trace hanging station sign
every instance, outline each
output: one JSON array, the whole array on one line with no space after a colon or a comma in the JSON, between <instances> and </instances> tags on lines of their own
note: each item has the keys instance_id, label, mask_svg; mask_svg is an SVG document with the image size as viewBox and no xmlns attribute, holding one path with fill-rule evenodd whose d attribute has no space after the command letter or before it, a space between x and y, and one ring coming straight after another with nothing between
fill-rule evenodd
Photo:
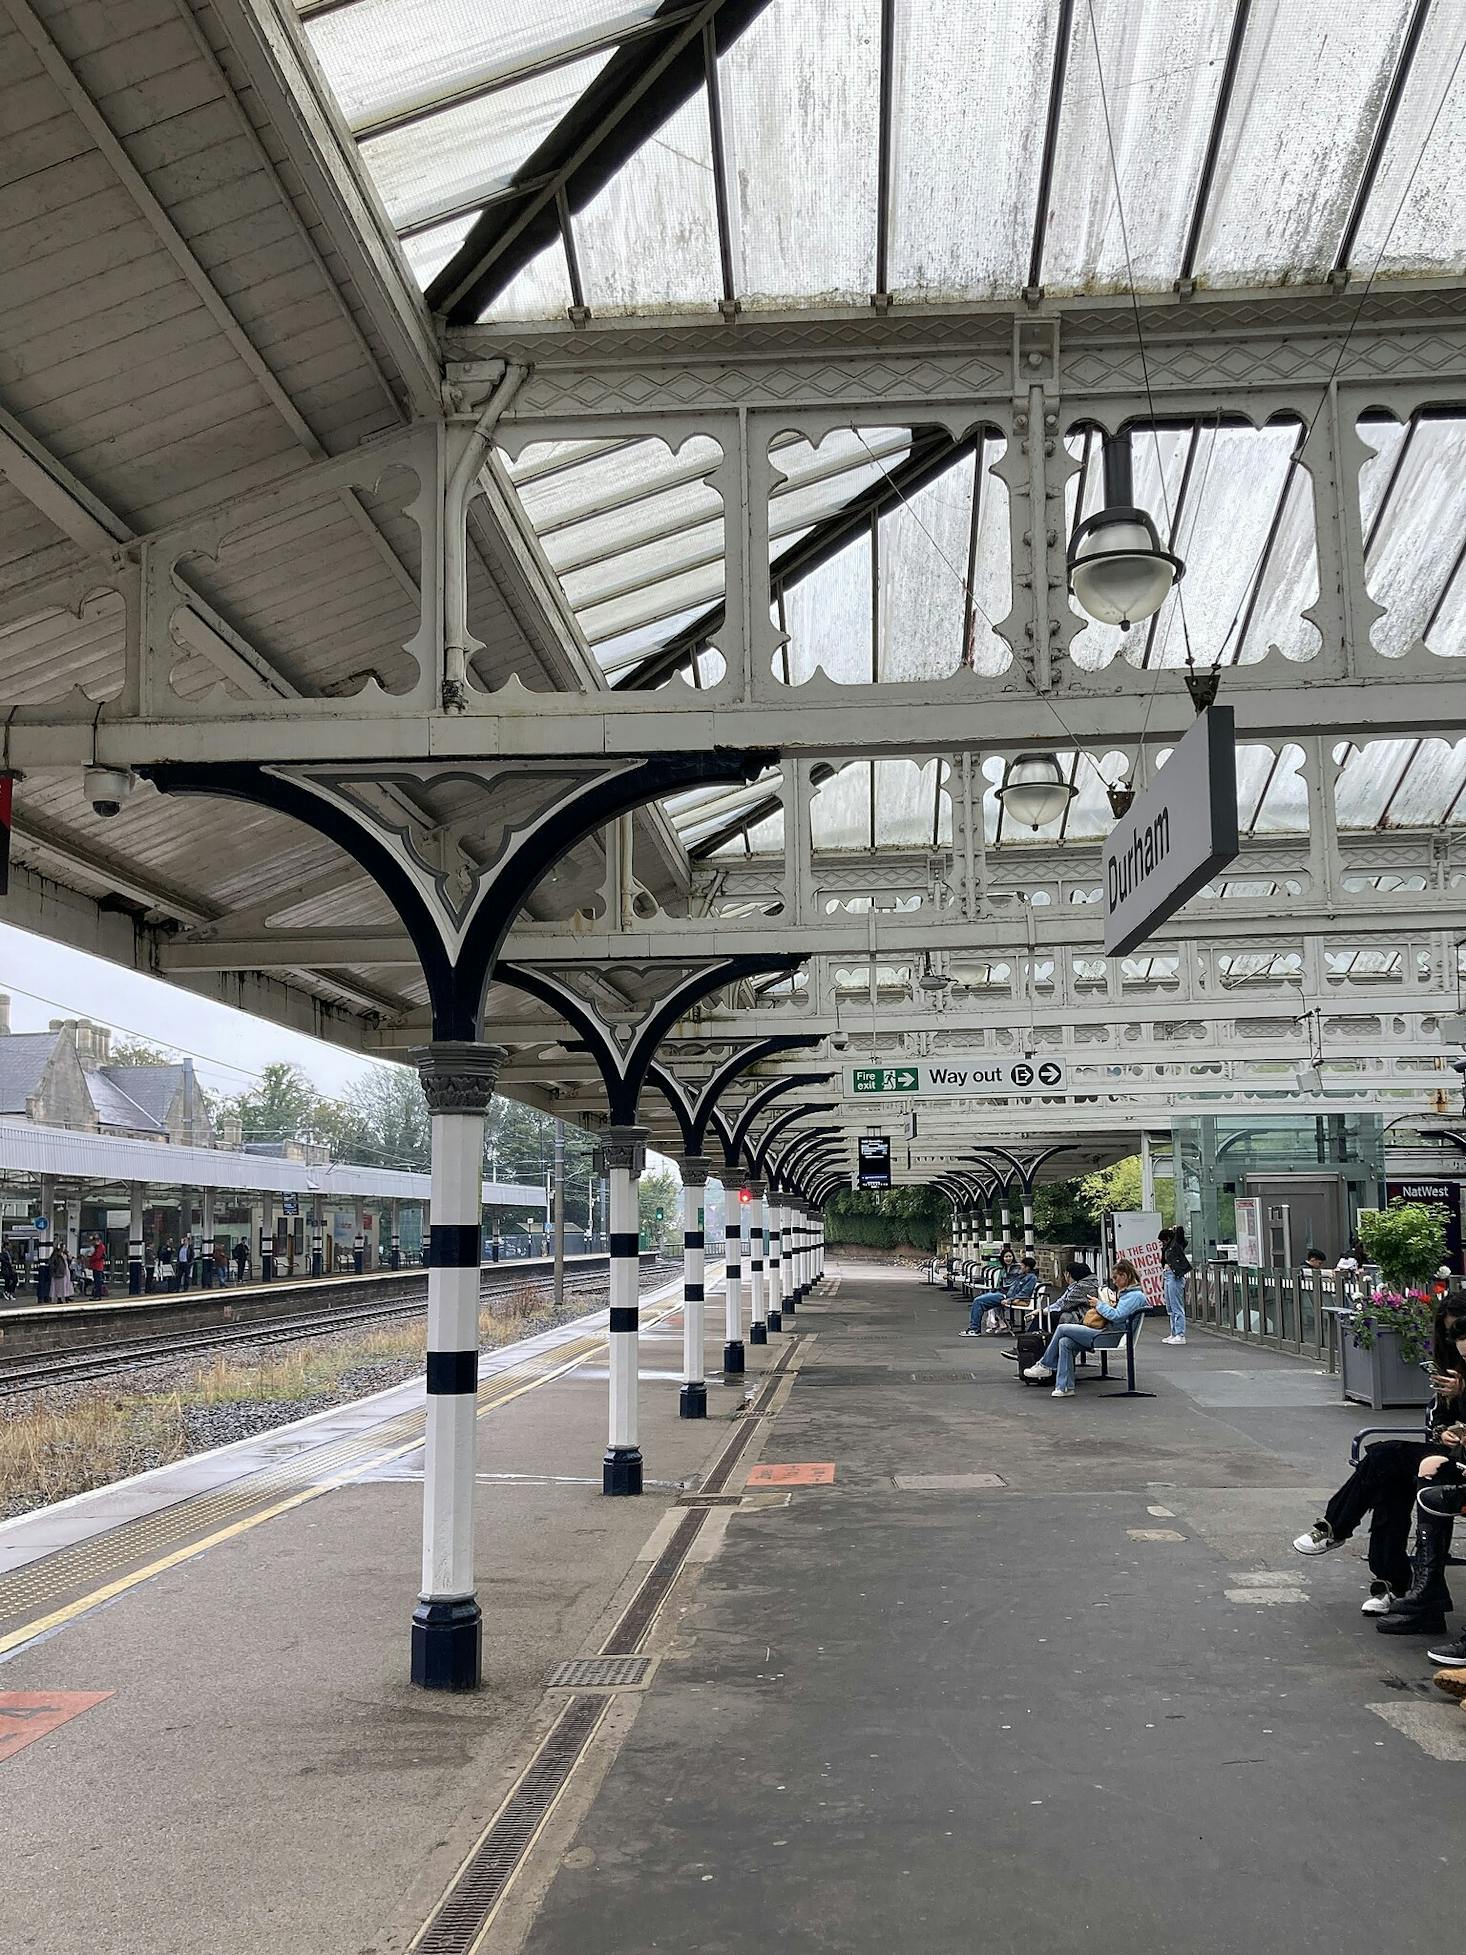
<instances>
[{"instance_id":1,"label":"hanging station sign","mask_svg":"<svg viewBox=\"0 0 1466 1955\"><path fill-rule=\"evenodd\" d=\"M1105 953L1123 954L1141 943L1238 853L1235 726L1232 708L1213 705L1205 710L1175 748L1165 766L1109 834L1104 850Z\"/></svg>"},{"instance_id":2,"label":"hanging station sign","mask_svg":"<svg viewBox=\"0 0 1466 1955\"><path fill-rule=\"evenodd\" d=\"M891 1144L888 1136L865 1135L858 1137L858 1159L857 1188L862 1189L888 1189L892 1186L891 1171Z\"/></svg>"},{"instance_id":3,"label":"hanging station sign","mask_svg":"<svg viewBox=\"0 0 1466 1955\"><path fill-rule=\"evenodd\" d=\"M1034 1094L1065 1094L1069 1091L1067 1063L1058 1059L1030 1058L1014 1060L979 1060L964 1064L846 1067L844 1089L848 1097L899 1096L925 1099L1002 1098Z\"/></svg>"}]
</instances>

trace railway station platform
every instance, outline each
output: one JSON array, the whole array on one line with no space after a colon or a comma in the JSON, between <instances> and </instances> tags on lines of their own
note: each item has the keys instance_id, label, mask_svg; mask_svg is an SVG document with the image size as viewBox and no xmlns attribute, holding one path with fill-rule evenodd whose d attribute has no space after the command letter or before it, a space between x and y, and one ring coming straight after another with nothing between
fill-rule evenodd
<instances>
[{"instance_id":1,"label":"railway station platform","mask_svg":"<svg viewBox=\"0 0 1466 1955\"><path fill-rule=\"evenodd\" d=\"M464 1698L415 1694L405 1681L407 1620L417 1576L421 1411L410 1387L0 1528L0 1772L11 1878L0 1885L0 1945L58 1954L165 1955L222 1946L246 1955L640 1954L641 1950L1126 1951L1147 1945L1188 1955L1307 1946L1360 1955L1399 1935L1444 1946L1456 1920L1449 1819L1466 1764L1466 1718L1432 1690L1420 1641L1380 1638L1358 1610L1368 1576L1354 1549L1306 1562L1288 1547L1339 1477L1360 1414L1310 1365L1208 1337L1174 1350L1142 1337L1138 1399L1087 1382L1070 1402L1018 1385L998 1340L960 1340L963 1305L904 1271L837 1261L788 1334L753 1349L742 1391L711 1385L707 1424L677 1419L680 1283L642 1304L642 1499L605 1500L599 1491L606 1397L605 1314L484 1357L480 1384L478 1536L486 1689Z\"/></svg>"}]
</instances>

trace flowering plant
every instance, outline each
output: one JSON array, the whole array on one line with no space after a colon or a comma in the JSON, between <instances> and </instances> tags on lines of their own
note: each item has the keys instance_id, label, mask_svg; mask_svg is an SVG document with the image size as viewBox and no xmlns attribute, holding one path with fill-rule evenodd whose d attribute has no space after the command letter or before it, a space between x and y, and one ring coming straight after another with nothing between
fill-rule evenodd
<instances>
[{"instance_id":1,"label":"flowering plant","mask_svg":"<svg viewBox=\"0 0 1466 1955\"><path fill-rule=\"evenodd\" d=\"M1357 1302L1349 1326L1355 1346L1365 1350L1373 1349L1379 1332L1387 1330L1399 1334L1402 1360L1411 1366L1424 1363L1431 1354L1435 1305L1432 1298L1420 1292L1378 1289Z\"/></svg>"}]
</instances>

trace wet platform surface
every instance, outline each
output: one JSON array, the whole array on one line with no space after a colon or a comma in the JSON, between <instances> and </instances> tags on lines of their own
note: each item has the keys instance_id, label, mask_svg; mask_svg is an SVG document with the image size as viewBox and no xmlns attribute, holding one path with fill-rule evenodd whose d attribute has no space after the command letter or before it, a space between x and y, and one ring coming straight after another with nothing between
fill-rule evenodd
<instances>
[{"instance_id":1,"label":"wet platform surface","mask_svg":"<svg viewBox=\"0 0 1466 1955\"><path fill-rule=\"evenodd\" d=\"M1466 1784L1466 1717L1430 1689L1422 1643L1380 1637L1358 1611L1368 1575L1354 1548L1310 1562L1288 1547L1338 1478L1360 1413L1308 1365L1210 1338L1166 1350L1152 1325L1140 1342L1140 1400L1088 1382L1070 1402L1018 1384L997 1340L961 1340L964 1305L907 1274L850 1263L749 1364L757 1402L715 1383L707 1425L678 1420L676 1291L651 1308L641 1354L646 1495L609 1502L598 1491L607 1379L596 1319L494 1356L483 1368L478 1520L487 1688L469 1699L424 1698L405 1684L406 1632L417 1571L421 1455L409 1402L389 1393L372 1409L209 1474L240 1515L111 1594L104 1574L57 1623L0 1649L0 1765L10 1878L0 1885L0 1946L53 1954L393 1955L410 1947L566 1711L587 1704L586 1736L509 1883L459 1946L487 1955L634 1955L653 1950L964 1951L1374 1949L1387 1937L1442 1944L1454 1925L1453 1849L1441 1821ZM612 1647L637 1610L646 1665L602 1699L545 1688L554 1665ZM172 1507L157 1488L118 1495L115 1514L173 1525L199 1491L195 1468ZM107 1556L113 1539L93 1514L33 1538ZM56 1564L1 1529L14 1581L45 1583ZM263 1470L296 1476L263 1513L245 1481Z\"/></svg>"}]
</instances>

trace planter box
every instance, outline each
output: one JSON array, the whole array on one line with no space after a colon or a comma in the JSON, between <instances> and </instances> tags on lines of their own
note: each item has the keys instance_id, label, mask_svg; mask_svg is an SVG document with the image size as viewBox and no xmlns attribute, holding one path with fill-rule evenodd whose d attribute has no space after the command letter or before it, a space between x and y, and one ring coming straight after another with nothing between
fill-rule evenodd
<instances>
[{"instance_id":1,"label":"planter box","mask_svg":"<svg viewBox=\"0 0 1466 1955\"><path fill-rule=\"evenodd\" d=\"M1379 1331L1373 1349L1365 1350L1355 1344L1348 1328L1349 1313L1333 1312L1338 1331L1341 1381L1344 1400L1379 1410L1399 1407L1426 1406L1430 1393L1427 1375L1419 1365L1407 1365L1401 1354L1399 1336L1393 1331Z\"/></svg>"}]
</instances>

